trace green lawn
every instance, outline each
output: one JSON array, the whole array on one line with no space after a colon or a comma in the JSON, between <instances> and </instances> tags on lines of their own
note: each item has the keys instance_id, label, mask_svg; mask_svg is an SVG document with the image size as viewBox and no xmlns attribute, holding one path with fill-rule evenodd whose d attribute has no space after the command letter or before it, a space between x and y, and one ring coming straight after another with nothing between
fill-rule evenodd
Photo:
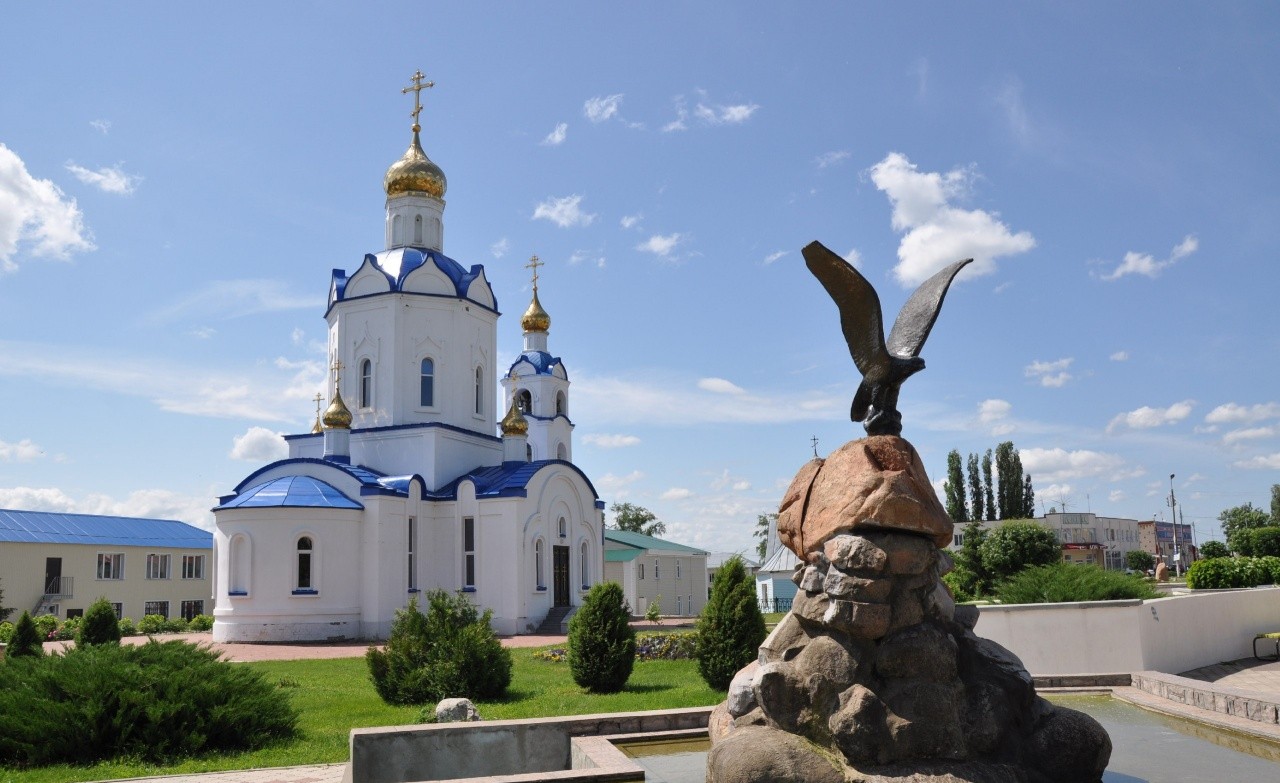
<instances>
[{"instance_id":1,"label":"green lawn","mask_svg":"<svg viewBox=\"0 0 1280 783\"><path fill-rule=\"evenodd\" d=\"M24 771L0 769L2 783L56 783L266 767L341 762L347 759L348 732L353 728L415 723L420 708L387 706L375 693L362 659L269 662L236 664L260 670L271 682L281 682L301 714L298 739L259 751L203 757L168 766L115 761L81 768L62 765ZM531 649L513 649L513 679L506 700L477 703L484 720L647 710L715 705L724 695L709 688L698 674L694 660L637 662L625 691L609 695L589 695L573 683L567 663L555 663L535 658Z\"/></svg>"}]
</instances>

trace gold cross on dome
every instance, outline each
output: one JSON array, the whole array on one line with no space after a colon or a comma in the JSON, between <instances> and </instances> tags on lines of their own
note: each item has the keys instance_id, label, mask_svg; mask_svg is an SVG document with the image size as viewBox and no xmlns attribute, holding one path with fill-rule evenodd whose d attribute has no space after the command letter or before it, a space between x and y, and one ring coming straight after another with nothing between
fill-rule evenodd
<instances>
[{"instance_id":1,"label":"gold cross on dome","mask_svg":"<svg viewBox=\"0 0 1280 783\"><path fill-rule=\"evenodd\" d=\"M434 87L434 81L423 82L424 75L419 69L411 78L413 85L402 89L402 95L411 91L414 92L415 105L411 115L413 117L415 126L418 126L419 115L422 109L420 101L420 96L421 90Z\"/></svg>"},{"instance_id":2,"label":"gold cross on dome","mask_svg":"<svg viewBox=\"0 0 1280 783\"><path fill-rule=\"evenodd\" d=\"M538 282L538 274L537 270L539 266L546 265L542 262L540 262L539 258L536 254L531 256L530 262L524 267L532 269L532 283L534 291L537 292Z\"/></svg>"},{"instance_id":3,"label":"gold cross on dome","mask_svg":"<svg viewBox=\"0 0 1280 783\"><path fill-rule=\"evenodd\" d=\"M323 395L318 392L313 399L316 405L316 413L317 419L319 418L321 409L321 404L323 399Z\"/></svg>"}]
</instances>

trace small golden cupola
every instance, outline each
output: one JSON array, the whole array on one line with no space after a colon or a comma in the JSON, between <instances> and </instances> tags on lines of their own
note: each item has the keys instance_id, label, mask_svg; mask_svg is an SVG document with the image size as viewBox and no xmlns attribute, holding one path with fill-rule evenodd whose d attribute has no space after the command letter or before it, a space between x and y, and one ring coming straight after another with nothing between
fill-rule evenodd
<instances>
[{"instance_id":1,"label":"small golden cupola","mask_svg":"<svg viewBox=\"0 0 1280 783\"><path fill-rule=\"evenodd\" d=\"M501 421L501 429L504 436L527 436L529 427L527 419L523 415L514 397L507 413Z\"/></svg>"},{"instance_id":2,"label":"small golden cupola","mask_svg":"<svg viewBox=\"0 0 1280 783\"><path fill-rule=\"evenodd\" d=\"M352 414L345 404L340 394L338 380L338 374L342 363L335 363L334 372L334 391L332 401L323 414L321 421L326 429L340 429L349 430L353 420Z\"/></svg>"},{"instance_id":3,"label":"small golden cupola","mask_svg":"<svg viewBox=\"0 0 1280 783\"><path fill-rule=\"evenodd\" d=\"M433 87L435 82L423 82L423 74L419 70L412 78L413 86L405 88L401 92L413 91L415 95L414 121L412 128L413 135L411 144L403 156L389 167L384 178L384 188L388 198L403 194L420 193L442 199L448 185L442 169L428 158L421 145L419 136L421 128L418 119L422 108L419 100L421 89Z\"/></svg>"},{"instance_id":4,"label":"small golden cupola","mask_svg":"<svg viewBox=\"0 0 1280 783\"><path fill-rule=\"evenodd\" d=\"M549 331L551 318L543 308L538 297L538 280L537 267L543 265L536 254L525 267L533 269L532 278L533 297L530 305L523 315L521 321L523 331L527 333L545 333Z\"/></svg>"}]
</instances>

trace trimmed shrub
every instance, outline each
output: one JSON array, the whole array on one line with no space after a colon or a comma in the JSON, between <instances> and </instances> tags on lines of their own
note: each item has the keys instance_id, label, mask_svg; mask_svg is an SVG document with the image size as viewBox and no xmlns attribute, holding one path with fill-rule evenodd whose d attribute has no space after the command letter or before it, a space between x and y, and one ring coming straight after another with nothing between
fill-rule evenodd
<instances>
[{"instance_id":1,"label":"trimmed shrub","mask_svg":"<svg viewBox=\"0 0 1280 783\"><path fill-rule=\"evenodd\" d=\"M1025 569L1007 580L997 589L997 597L1006 604L1053 603L1157 598L1160 594L1140 577L1102 569L1096 566L1057 563Z\"/></svg>"},{"instance_id":2,"label":"trimmed shrub","mask_svg":"<svg viewBox=\"0 0 1280 783\"><path fill-rule=\"evenodd\" d=\"M758 657L759 647L766 637L765 621L759 607L754 582L748 575L740 557L735 556L728 559L717 572L712 584L711 595L698 621L698 671L711 688L723 691L727 690L731 680L739 670Z\"/></svg>"},{"instance_id":3,"label":"trimmed shrub","mask_svg":"<svg viewBox=\"0 0 1280 783\"><path fill-rule=\"evenodd\" d=\"M661 615L661 600L662 596L659 593L649 605L645 614L645 619L649 622L656 623L660 623Z\"/></svg>"},{"instance_id":4,"label":"trimmed shrub","mask_svg":"<svg viewBox=\"0 0 1280 783\"><path fill-rule=\"evenodd\" d=\"M1061 548L1052 530L1042 525L1031 522L1015 521L1008 522L989 532L979 547L983 564L997 583L1027 568L1062 562Z\"/></svg>"},{"instance_id":5,"label":"trimmed shrub","mask_svg":"<svg viewBox=\"0 0 1280 783\"><path fill-rule=\"evenodd\" d=\"M32 617L40 637L41 641L48 641L54 639L59 625L59 619L54 615L47 614Z\"/></svg>"},{"instance_id":6,"label":"trimmed shrub","mask_svg":"<svg viewBox=\"0 0 1280 783\"><path fill-rule=\"evenodd\" d=\"M15 625L6 650L6 658L35 657L43 656L43 640L36 623L27 611L24 611ZM1 731L0 736L4 736Z\"/></svg>"},{"instance_id":7,"label":"trimmed shrub","mask_svg":"<svg viewBox=\"0 0 1280 783\"><path fill-rule=\"evenodd\" d=\"M976 596L967 590L967 586L974 584L977 580L966 570L962 570L958 565L954 570L943 575L942 580L950 589L955 602L962 603L974 601Z\"/></svg>"},{"instance_id":8,"label":"trimmed shrub","mask_svg":"<svg viewBox=\"0 0 1280 783\"><path fill-rule=\"evenodd\" d=\"M461 594L451 595L442 590L427 592L428 610L426 616L419 610L416 595L405 609L397 610L385 650L369 647L365 656L375 690L389 704L421 704L437 702L445 698L495 699L504 695L511 679L512 662L510 652L503 647L489 626L492 613L489 609L482 614Z\"/></svg>"},{"instance_id":9,"label":"trimmed shrub","mask_svg":"<svg viewBox=\"0 0 1280 783\"><path fill-rule=\"evenodd\" d=\"M1187 586L1193 589L1218 589L1254 587L1260 585L1280 582L1280 558L1227 557L1202 560L1194 562L1187 573Z\"/></svg>"},{"instance_id":10,"label":"trimmed shrub","mask_svg":"<svg viewBox=\"0 0 1280 783\"><path fill-rule=\"evenodd\" d=\"M177 617L164 620L162 627L162 633L186 633L189 629L189 622L184 618L180 617Z\"/></svg>"},{"instance_id":11,"label":"trimmed shrub","mask_svg":"<svg viewBox=\"0 0 1280 783\"><path fill-rule=\"evenodd\" d=\"M193 632L207 632L212 629L214 618L209 615L201 614L193 617L189 624L189 630Z\"/></svg>"},{"instance_id":12,"label":"trimmed shrub","mask_svg":"<svg viewBox=\"0 0 1280 783\"><path fill-rule=\"evenodd\" d=\"M74 617L67 619L59 625L53 633L52 638L59 641L74 640L77 636L83 621L83 617Z\"/></svg>"},{"instance_id":13,"label":"trimmed shrub","mask_svg":"<svg viewBox=\"0 0 1280 783\"><path fill-rule=\"evenodd\" d=\"M154 635L163 632L166 621L163 615L155 614L144 615L138 626L138 631L144 635Z\"/></svg>"},{"instance_id":14,"label":"trimmed shrub","mask_svg":"<svg viewBox=\"0 0 1280 783\"><path fill-rule=\"evenodd\" d=\"M1144 573L1153 568L1156 560L1152 554L1143 550L1131 550L1125 553L1126 564L1128 568Z\"/></svg>"},{"instance_id":15,"label":"trimmed shrub","mask_svg":"<svg viewBox=\"0 0 1280 783\"><path fill-rule=\"evenodd\" d=\"M1200 548L1200 555L1206 559L1211 559L1223 557L1228 557L1230 553L1227 547L1223 542L1212 540L1204 543Z\"/></svg>"},{"instance_id":16,"label":"trimmed shrub","mask_svg":"<svg viewBox=\"0 0 1280 783\"><path fill-rule=\"evenodd\" d=\"M118 623L120 631L121 637L133 636L138 635L138 630L133 619L128 617L122 617Z\"/></svg>"},{"instance_id":17,"label":"trimmed shrub","mask_svg":"<svg viewBox=\"0 0 1280 783\"><path fill-rule=\"evenodd\" d=\"M612 581L595 584L585 598L581 607L570 620L568 640L568 657L573 680L580 686L594 693L613 693L623 689L632 671L635 661L637 644L635 631L629 624L630 611L620 585Z\"/></svg>"},{"instance_id":18,"label":"trimmed shrub","mask_svg":"<svg viewBox=\"0 0 1280 783\"><path fill-rule=\"evenodd\" d=\"M121 632L114 608L105 598L98 598L86 611L79 632L76 637L77 646L108 644L119 644L121 637Z\"/></svg>"},{"instance_id":19,"label":"trimmed shrub","mask_svg":"<svg viewBox=\"0 0 1280 783\"><path fill-rule=\"evenodd\" d=\"M125 756L161 763L205 752L258 748L294 734L298 716L286 697L254 670L220 661L217 653L182 641L154 642L138 646L105 644L76 647L62 655L16 661L0 668L0 765L33 766L64 762L79 764Z\"/></svg>"},{"instance_id":20,"label":"trimmed shrub","mask_svg":"<svg viewBox=\"0 0 1280 783\"><path fill-rule=\"evenodd\" d=\"M0 643L8 644L14 630L14 624L5 620L4 622L0 622Z\"/></svg>"}]
</instances>

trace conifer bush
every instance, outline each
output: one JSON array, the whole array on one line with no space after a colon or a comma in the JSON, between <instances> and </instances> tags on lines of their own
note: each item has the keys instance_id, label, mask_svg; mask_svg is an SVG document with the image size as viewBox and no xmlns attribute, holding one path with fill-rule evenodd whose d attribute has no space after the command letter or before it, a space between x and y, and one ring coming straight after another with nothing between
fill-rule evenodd
<instances>
[{"instance_id":1,"label":"conifer bush","mask_svg":"<svg viewBox=\"0 0 1280 783\"><path fill-rule=\"evenodd\" d=\"M601 582L592 587L579 610L570 620L568 640L568 658L572 675L576 684L594 693L614 693L623 690L632 671L636 656L636 633L629 623L630 609L623 594L621 586L613 582Z\"/></svg>"},{"instance_id":2,"label":"conifer bush","mask_svg":"<svg viewBox=\"0 0 1280 783\"><path fill-rule=\"evenodd\" d=\"M408 606L396 612L385 650L370 647L365 655L376 692L389 704L426 704L453 697L491 699L503 697L511 681L512 658L490 628L491 610L480 613L462 594L452 595L441 590L427 592L427 614L419 610L416 596L411 598Z\"/></svg>"},{"instance_id":3,"label":"conifer bush","mask_svg":"<svg viewBox=\"0 0 1280 783\"><path fill-rule=\"evenodd\" d=\"M1052 603L1158 598L1162 595L1138 576L1105 570L1097 566L1056 563L1026 569L1009 578L997 588L997 597L1005 604Z\"/></svg>"},{"instance_id":4,"label":"conifer bush","mask_svg":"<svg viewBox=\"0 0 1280 783\"><path fill-rule=\"evenodd\" d=\"M108 644L119 644L121 637L120 629L114 608L105 598L100 598L89 606L85 613L76 637L77 646Z\"/></svg>"},{"instance_id":5,"label":"conifer bush","mask_svg":"<svg viewBox=\"0 0 1280 783\"><path fill-rule=\"evenodd\" d=\"M10 659L24 657L36 657L43 656L43 639L34 620L28 612L24 611L15 625L6 650L6 657Z\"/></svg>"},{"instance_id":6,"label":"conifer bush","mask_svg":"<svg viewBox=\"0 0 1280 783\"><path fill-rule=\"evenodd\" d=\"M698 671L709 686L722 691L727 690L732 679L739 670L757 658L759 647L766 637L765 621L760 609L753 581L748 575L740 557L734 556L725 562L716 574L712 584L711 595L699 619L697 628L698 642Z\"/></svg>"},{"instance_id":7,"label":"conifer bush","mask_svg":"<svg viewBox=\"0 0 1280 783\"><path fill-rule=\"evenodd\" d=\"M286 695L253 669L224 662L212 651L181 641L153 642L143 645L94 644L76 647L61 655L15 660L0 668L0 765L24 767L66 762L83 763L125 756L160 763L203 753L257 748L293 736L298 718Z\"/></svg>"}]
</instances>

